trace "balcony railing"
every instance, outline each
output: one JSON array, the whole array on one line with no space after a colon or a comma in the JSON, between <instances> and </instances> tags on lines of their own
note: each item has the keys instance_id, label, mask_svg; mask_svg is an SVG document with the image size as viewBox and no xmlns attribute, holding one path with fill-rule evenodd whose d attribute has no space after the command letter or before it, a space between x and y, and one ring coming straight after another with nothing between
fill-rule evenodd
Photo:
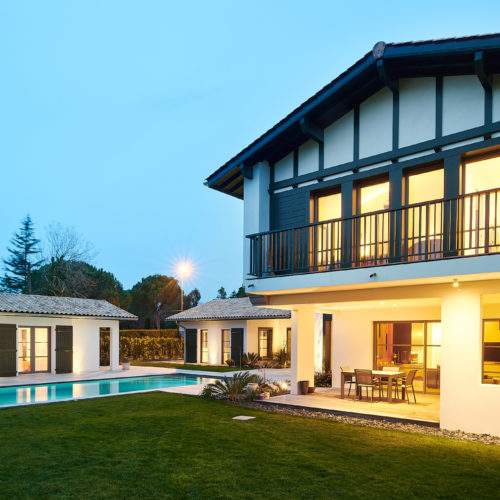
<instances>
[{"instance_id":1,"label":"balcony railing","mask_svg":"<svg viewBox=\"0 0 500 500\"><path fill-rule=\"evenodd\" d=\"M310 224L305 226L250 235L251 250L250 255L251 261L250 274L257 277L326 271L409 262L424 261L496 253L500 252L500 188L461 196L457 198L420 203L397 209L377 212Z\"/></svg>"}]
</instances>

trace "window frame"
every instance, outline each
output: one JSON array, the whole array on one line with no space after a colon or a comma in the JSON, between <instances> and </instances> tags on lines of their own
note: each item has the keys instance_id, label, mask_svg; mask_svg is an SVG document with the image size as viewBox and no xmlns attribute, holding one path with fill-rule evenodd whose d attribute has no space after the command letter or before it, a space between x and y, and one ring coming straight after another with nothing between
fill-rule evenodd
<instances>
[{"instance_id":1,"label":"window frame","mask_svg":"<svg viewBox=\"0 0 500 500\"><path fill-rule=\"evenodd\" d=\"M209 360L208 351L208 329L200 329L200 363L203 364L208 364ZM207 360L203 362L204 343L206 343L206 352ZM205 333L206 338L204 341L203 337Z\"/></svg>"},{"instance_id":2,"label":"window frame","mask_svg":"<svg viewBox=\"0 0 500 500\"><path fill-rule=\"evenodd\" d=\"M484 355L485 343L484 339L485 333L485 322L490 321L494 321L499 323L499 329L500 327L500 318L483 318L482 321L481 344L481 379L480 383L483 385L491 386L498 385L500 386L500 384L489 383L485 383L484 380ZM500 351L500 346L498 348Z\"/></svg>"},{"instance_id":3,"label":"window frame","mask_svg":"<svg viewBox=\"0 0 500 500\"><path fill-rule=\"evenodd\" d=\"M224 358L225 351L224 346L225 348L224 341L224 332L228 332L229 334L229 347L228 358L226 359L231 359L231 328L222 328L221 331L221 364L225 365L226 361Z\"/></svg>"},{"instance_id":4,"label":"window frame","mask_svg":"<svg viewBox=\"0 0 500 500\"><path fill-rule=\"evenodd\" d=\"M259 327L258 330L258 356L263 360L272 360L273 358L273 350L272 346L273 340L273 328L269 327ZM271 338L271 353L269 356L269 336L267 339L266 356L262 356L261 353L261 332L262 332L265 331L270 332Z\"/></svg>"},{"instance_id":5,"label":"window frame","mask_svg":"<svg viewBox=\"0 0 500 500\"><path fill-rule=\"evenodd\" d=\"M444 168L444 162L434 162L430 164L421 165L403 170L403 174L402 178L403 184L403 190L402 188L403 198L402 207L405 208L410 207L414 205L419 205L423 203L431 203L443 200L445 191L445 181L444 177L445 173ZM434 199L423 202L419 202L411 204L409 202L409 177L416 175L427 173L436 170L443 170L443 198Z\"/></svg>"}]
</instances>

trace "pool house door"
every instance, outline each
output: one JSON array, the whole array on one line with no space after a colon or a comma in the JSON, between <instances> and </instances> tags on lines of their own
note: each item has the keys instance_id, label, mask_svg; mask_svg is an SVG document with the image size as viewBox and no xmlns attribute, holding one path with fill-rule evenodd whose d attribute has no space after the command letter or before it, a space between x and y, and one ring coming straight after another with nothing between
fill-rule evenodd
<instances>
[{"instance_id":1,"label":"pool house door","mask_svg":"<svg viewBox=\"0 0 500 500\"><path fill-rule=\"evenodd\" d=\"M48 327L33 327L19 326L18 329L17 351L18 359L18 373L27 373L46 372L50 371L50 361L49 357L50 347L50 336Z\"/></svg>"},{"instance_id":2,"label":"pool house door","mask_svg":"<svg viewBox=\"0 0 500 500\"><path fill-rule=\"evenodd\" d=\"M186 329L185 334L185 363L197 363L197 329Z\"/></svg>"}]
</instances>

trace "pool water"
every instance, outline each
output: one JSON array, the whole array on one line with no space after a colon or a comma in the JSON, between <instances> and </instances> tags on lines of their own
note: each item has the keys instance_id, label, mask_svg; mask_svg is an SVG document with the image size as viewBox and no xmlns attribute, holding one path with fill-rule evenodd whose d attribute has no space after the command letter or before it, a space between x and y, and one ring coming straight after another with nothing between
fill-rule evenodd
<instances>
[{"instance_id":1,"label":"pool water","mask_svg":"<svg viewBox=\"0 0 500 500\"><path fill-rule=\"evenodd\" d=\"M165 388L199 384L211 382L215 379L193 375L164 375L160 376L148 376L128 378L106 379L88 381L7 387L0 387L0 407L14 405L33 404L37 403L95 397L105 395L151 390L156 390Z\"/></svg>"}]
</instances>

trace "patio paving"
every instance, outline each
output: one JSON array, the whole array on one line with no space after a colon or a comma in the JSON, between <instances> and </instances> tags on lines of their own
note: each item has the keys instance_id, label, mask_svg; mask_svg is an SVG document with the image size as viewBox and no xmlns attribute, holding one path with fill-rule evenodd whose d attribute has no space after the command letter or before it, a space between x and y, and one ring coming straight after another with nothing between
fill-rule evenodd
<instances>
[{"instance_id":1,"label":"patio paving","mask_svg":"<svg viewBox=\"0 0 500 500\"><path fill-rule=\"evenodd\" d=\"M373 403L366 399L359 401L351 397L343 399L340 396L340 389L330 388L317 388L315 393L303 396L295 395L285 395L272 397L270 400L260 401L261 403L272 404L315 410L326 411L333 413L361 416L369 416L377 418L387 418L405 421L412 421L421 423L438 424L440 417L440 397L436 394L430 394L416 393L417 403L397 402L392 404L374 399Z\"/></svg>"}]
</instances>

